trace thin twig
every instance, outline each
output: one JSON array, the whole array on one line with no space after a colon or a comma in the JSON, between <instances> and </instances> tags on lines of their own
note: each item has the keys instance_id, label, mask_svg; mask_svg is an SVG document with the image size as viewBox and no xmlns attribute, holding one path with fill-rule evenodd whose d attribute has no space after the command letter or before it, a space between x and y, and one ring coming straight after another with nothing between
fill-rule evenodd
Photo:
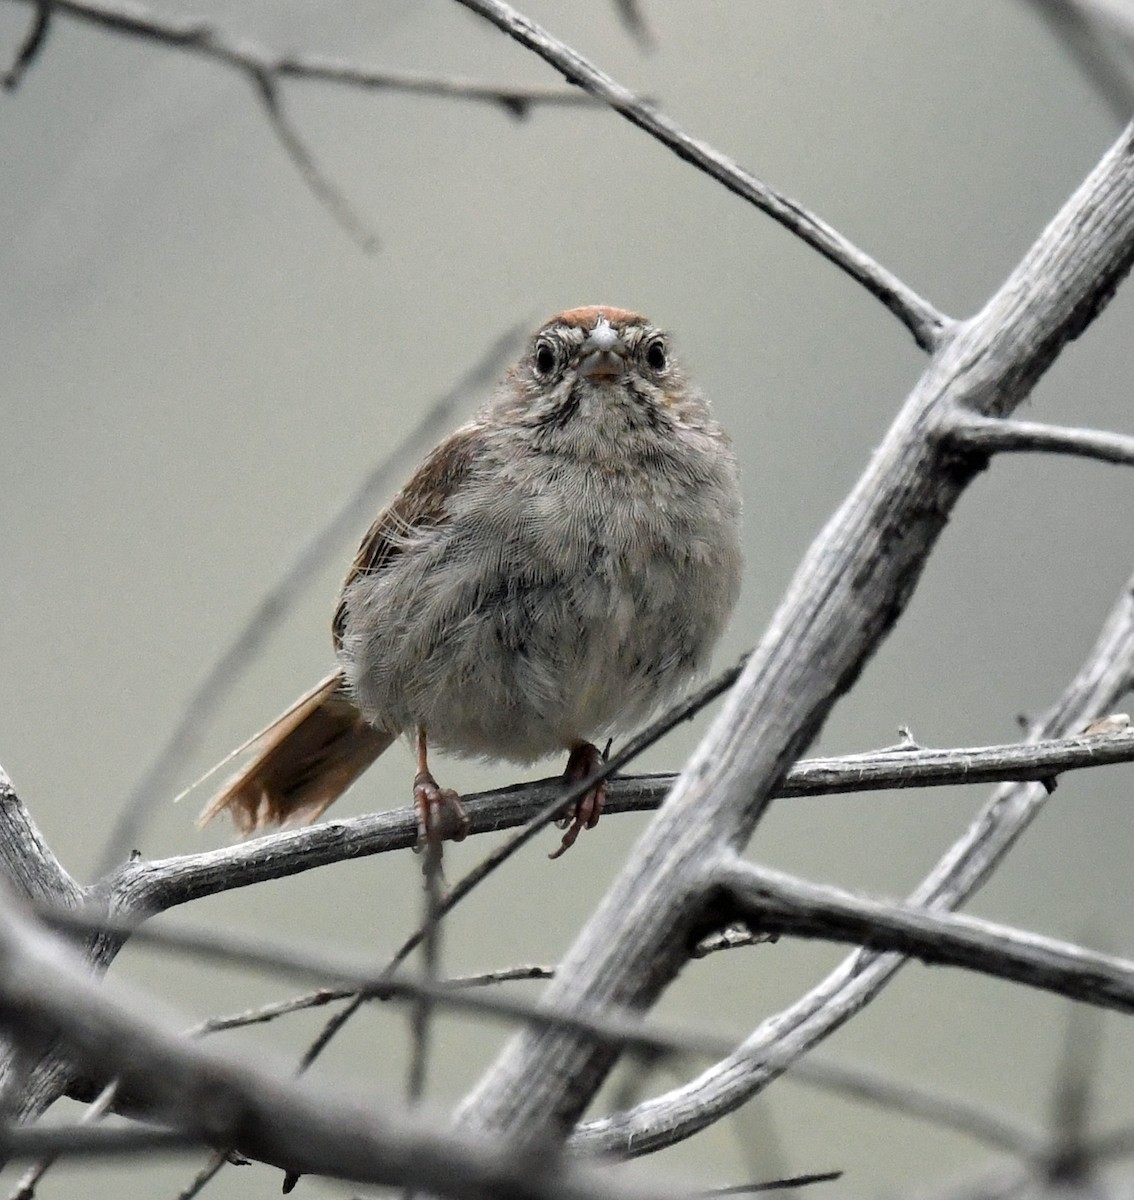
<instances>
[{"instance_id":1,"label":"thin twig","mask_svg":"<svg viewBox=\"0 0 1134 1200\"><path fill-rule=\"evenodd\" d=\"M974 451L991 454L1001 452L1042 452L1084 457L1119 465L1134 465L1134 436L1107 431L1056 426L1046 423L988 417L973 413L958 413L955 422L950 423L945 436Z\"/></svg>"},{"instance_id":2,"label":"thin twig","mask_svg":"<svg viewBox=\"0 0 1134 1200\"><path fill-rule=\"evenodd\" d=\"M892 1080L871 1069L840 1064L812 1055L797 1061L785 1075L786 1079L850 1096L965 1134L985 1144L1029 1160L1038 1156L1046 1142L1042 1136L997 1112L964 1099L937 1095L917 1085Z\"/></svg>"},{"instance_id":3,"label":"thin twig","mask_svg":"<svg viewBox=\"0 0 1134 1200\"><path fill-rule=\"evenodd\" d=\"M518 349L524 328L515 324L491 344L477 364L429 408L414 430L372 469L327 523L310 536L277 580L263 596L243 626L192 694L172 734L125 802L106 844L97 876L120 864L135 844L152 809L166 801L180 769L199 744L203 732L223 698L251 664L272 632L281 624L301 590L324 565L342 553L342 544L360 523L371 518L375 506L391 488L393 478L424 451L441 435L470 398L491 385Z\"/></svg>"},{"instance_id":4,"label":"thin twig","mask_svg":"<svg viewBox=\"0 0 1134 1200\"><path fill-rule=\"evenodd\" d=\"M844 1172L837 1171L815 1172L781 1179L744 1184L724 1186L706 1190L695 1195L706 1197L744 1195L772 1191L785 1190L839 1180Z\"/></svg>"},{"instance_id":5,"label":"thin twig","mask_svg":"<svg viewBox=\"0 0 1134 1200\"><path fill-rule=\"evenodd\" d=\"M675 121L604 73L584 57L502 0L457 0L545 60L571 82L610 105L617 112L669 148L673 152L776 220L874 295L908 328L920 348L931 351L939 346L951 323L946 317L885 268L818 217L759 180L712 146L687 134Z\"/></svg>"},{"instance_id":6,"label":"thin twig","mask_svg":"<svg viewBox=\"0 0 1134 1200\"><path fill-rule=\"evenodd\" d=\"M598 1040L624 1046L629 1052L652 1056L674 1054L714 1057L731 1050L737 1041L725 1035L694 1030L664 1029L643 1021L641 1014L615 1007L598 1012L563 1012L510 996L484 994L483 990L392 973L388 967L376 972L371 964L320 950L277 943L269 939L217 929L194 929L153 924L135 927L94 912L56 910L41 906L36 911L45 924L58 929L132 936L134 941L156 950L191 954L211 961L261 969L290 976L349 984L358 994L414 1004L423 998L449 1009L511 1023L517 1021L589 1034Z\"/></svg>"},{"instance_id":7,"label":"thin twig","mask_svg":"<svg viewBox=\"0 0 1134 1200\"><path fill-rule=\"evenodd\" d=\"M321 988L286 1000L262 1006L231 1015L208 1018L186 1030L186 1036L198 1037L257 1024L267 1023L284 1016L353 997L357 994L355 988ZM550 979L553 975L553 968L538 966L520 966L475 975L449 978L445 982L449 988L483 987L506 982Z\"/></svg>"},{"instance_id":8,"label":"thin twig","mask_svg":"<svg viewBox=\"0 0 1134 1200\"><path fill-rule=\"evenodd\" d=\"M44 46L50 29L51 13L51 5L45 0L36 0L34 16L26 36L19 48L11 67L0 80L0 85L6 90L13 90L20 82Z\"/></svg>"},{"instance_id":9,"label":"thin twig","mask_svg":"<svg viewBox=\"0 0 1134 1200\"><path fill-rule=\"evenodd\" d=\"M340 188L323 172L284 111L276 77L264 70L250 70L248 74L258 96L262 102L270 125L290 159L311 192L339 226L364 253L375 253L380 247L380 241L375 231L369 228Z\"/></svg>"},{"instance_id":10,"label":"thin twig","mask_svg":"<svg viewBox=\"0 0 1134 1200\"><path fill-rule=\"evenodd\" d=\"M193 1200L202 1193L205 1188L220 1172L229 1163L230 1155L229 1150L215 1150L210 1156L206 1162L197 1172L185 1187L178 1194L175 1200Z\"/></svg>"}]
</instances>

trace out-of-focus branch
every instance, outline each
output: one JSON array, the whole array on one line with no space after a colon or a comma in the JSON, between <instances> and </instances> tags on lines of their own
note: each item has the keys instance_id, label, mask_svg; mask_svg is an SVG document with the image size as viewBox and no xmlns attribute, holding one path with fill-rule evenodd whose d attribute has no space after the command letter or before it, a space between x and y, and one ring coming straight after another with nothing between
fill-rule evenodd
<instances>
[{"instance_id":1,"label":"out-of-focus branch","mask_svg":"<svg viewBox=\"0 0 1134 1200\"><path fill-rule=\"evenodd\" d=\"M179 771L200 742L201 736L224 696L255 659L270 635L278 628L303 587L336 555L341 555L343 542L369 520L407 461L412 462L435 442L472 398L491 385L516 353L524 331L518 324L507 330L488 347L480 361L447 392L433 403L419 423L400 444L375 465L333 516L309 537L275 582L269 587L229 646L225 649L190 698L172 734L125 801L102 854L99 875L120 864L135 845L149 813L157 804L167 802Z\"/></svg>"},{"instance_id":2,"label":"out-of-focus branch","mask_svg":"<svg viewBox=\"0 0 1134 1200\"><path fill-rule=\"evenodd\" d=\"M187 1031L190 1036L203 1036L256 1024L263 1024L293 1013L352 998L358 993L355 988L321 988L284 1001L268 1004L231 1015L207 1018ZM476 975L451 978L444 981L449 988L478 988L500 983L528 980L545 980L553 976L552 968L536 966L522 966Z\"/></svg>"},{"instance_id":3,"label":"out-of-focus branch","mask_svg":"<svg viewBox=\"0 0 1134 1200\"><path fill-rule=\"evenodd\" d=\"M1039 1131L1024 1126L1017 1121L965 1098L952 1097L930 1091L920 1085L894 1080L870 1068L848 1065L815 1055L810 1055L795 1063L783 1078L911 1116L941 1128L947 1128L1025 1160L1039 1158L1049 1142Z\"/></svg>"},{"instance_id":4,"label":"out-of-focus branch","mask_svg":"<svg viewBox=\"0 0 1134 1200\"><path fill-rule=\"evenodd\" d=\"M217 929L189 928L158 924L133 929L130 924L83 912L53 910L50 906L40 906L35 910L47 927L131 938L154 950L190 955L207 961L333 984L348 983L356 993L402 1003L426 1002L452 1011L513 1024L525 1022L584 1033L651 1058L664 1055L717 1057L732 1050L737 1038L695 1029L668 1029L643 1021L639 1014L610 1008L592 1012L555 1010L517 997L438 979L376 970L371 963L309 947L282 944L269 939Z\"/></svg>"},{"instance_id":5,"label":"out-of-focus branch","mask_svg":"<svg viewBox=\"0 0 1134 1200\"><path fill-rule=\"evenodd\" d=\"M931 351L938 347L951 325L948 319L903 282L817 216L760 181L721 152L690 135L655 106L630 91L574 50L502 0L457 0L545 60L571 82L595 96L685 160L766 213L863 286L903 322L921 348Z\"/></svg>"},{"instance_id":6,"label":"out-of-focus branch","mask_svg":"<svg viewBox=\"0 0 1134 1200\"><path fill-rule=\"evenodd\" d=\"M303 53L276 53L241 36L229 35L205 18L165 15L138 3L118 4L97 0L9 0L18 3L31 3L113 32L199 55L244 72L279 80L292 79L333 84L366 90L399 92L429 97L495 104L515 116L524 116L533 106L594 106L595 101L577 88L501 85L470 79L400 70L389 70L334 57Z\"/></svg>"},{"instance_id":7,"label":"out-of-focus branch","mask_svg":"<svg viewBox=\"0 0 1134 1200\"><path fill-rule=\"evenodd\" d=\"M1134 20L1130 18L1128 5L1107 0L1028 0L1102 98L1117 122L1126 123L1134 112L1134 83L1130 69L1134 53ZM1117 32L1117 47L1126 49L1125 55L1115 53Z\"/></svg>"},{"instance_id":8,"label":"out-of-focus branch","mask_svg":"<svg viewBox=\"0 0 1134 1200\"><path fill-rule=\"evenodd\" d=\"M268 1071L167 1031L140 1007L114 998L90 976L85 964L66 942L29 920L10 896L0 903L0 1027L15 1040L56 1038L94 1078L119 1078L121 1092L151 1120L172 1130L177 1139L195 1138L207 1144L236 1146L249 1157L293 1171L376 1185L416 1187L435 1195L463 1199L508 1196L520 1200L612 1200L676 1195L664 1185L638 1190L614 1183L603 1173L561 1159L542 1146L538 1152L497 1139L476 1140L439 1131L440 1122L407 1115L369 1099L348 1097L341 1086L331 1090ZM63 1151L66 1146L8 1127L0 1137L7 1153L30 1158ZM77 1135L93 1143L115 1133L89 1128Z\"/></svg>"},{"instance_id":9,"label":"out-of-focus branch","mask_svg":"<svg viewBox=\"0 0 1134 1200\"><path fill-rule=\"evenodd\" d=\"M35 0L35 12L30 26L23 42L19 48L11 67L0 79L0 85L6 90L12 90L18 85L45 44L50 27L51 15L51 7L48 0Z\"/></svg>"}]
</instances>

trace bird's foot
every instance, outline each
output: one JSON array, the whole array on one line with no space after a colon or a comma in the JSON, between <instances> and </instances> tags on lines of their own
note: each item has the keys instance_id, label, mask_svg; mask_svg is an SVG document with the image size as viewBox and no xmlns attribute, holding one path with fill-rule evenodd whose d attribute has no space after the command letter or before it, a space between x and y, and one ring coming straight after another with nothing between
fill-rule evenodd
<instances>
[{"instance_id":1,"label":"bird's foot","mask_svg":"<svg viewBox=\"0 0 1134 1200\"><path fill-rule=\"evenodd\" d=\"M572 810L557 820L557 826L565 830L560 846L548 857L554 860L567 851L574 843L582 830L594 828L597 824L603 809L606 793L605 780L590 790L577 802ZM570 786L586 779L602 765L607 756L591 743L582 743L572 748L563 777L565 785Z\"/></svg>"},{"instance_id":2,"label":"bird's foot","mask_svg":"<svg viewBox=\"0 0 1134 1200\"><path fill-rule=\"evenodd\" d=\"M437 846L445 839L459 841L465 838L469 829L469 821L456 791L440 787L428 770L418 772L414 780L413 790L418 822L418 850L428 845Z\"/></svg>"}]
</instances>

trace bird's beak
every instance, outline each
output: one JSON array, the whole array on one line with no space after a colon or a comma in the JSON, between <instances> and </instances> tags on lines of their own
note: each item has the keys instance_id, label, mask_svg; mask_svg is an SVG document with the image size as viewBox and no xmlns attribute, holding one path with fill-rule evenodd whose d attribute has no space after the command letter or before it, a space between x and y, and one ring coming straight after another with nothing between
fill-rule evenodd
<instances>
[{"instance_id":1,"label":"bird's beak","mask_svg":"<svg viewBox=\"0 0 1134 1200\"><path fill-rule=\"evenodd\" d=\"M606 321L600 321L581 346L579 372L581 376L591 378L620 378L625 371L627 349L618 333Z\"/></svg>"}]
</instances>

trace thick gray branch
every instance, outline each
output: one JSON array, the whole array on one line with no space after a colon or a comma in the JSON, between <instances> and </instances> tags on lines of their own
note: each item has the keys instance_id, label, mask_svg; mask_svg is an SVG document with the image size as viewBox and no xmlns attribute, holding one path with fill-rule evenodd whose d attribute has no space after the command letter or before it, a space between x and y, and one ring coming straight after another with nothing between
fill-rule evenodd
<instances>
[{"instance_id":1,"label":"thick gray branch","mask_svg":"<svg viewBox=\"0 0 1134 1200\"><path fill-rule=\"evenodd\" d=\"M985 417L970 413L958 414L950 433L958 442L974 451L989 454L1001 452L1042 452L1084 457L1121 465L1134 465L1134 436L1098 430L1061 427L1044 423Z\"/></svg>"},{"instance_id":2,"label":"thick gray branch","mask_svg":"<svg viewBox=\"0 0 1134 1200\"><path fill-rule=\"evenodd\" d=\"M1077 337L1107 302L1134 259L1134 128L1129 128L1079 188L982 312L964 324L936 354L854 489L813 545L743 675L624 869L564 959L546 995L556 1005L611 1003L647 1007L679 970L707 920L701 883L712 864L749 839L776 786L902 612L936 539L967 484L984 463L957 451L943 432L957 407L1001 417L1015 409L1069 339ZM530 1034L516 1037L466 1102L462 1118L475 1129L571 1128L611 1067L610 1052L562 1034Z\"/></svg>"},{"instance_id":3,"label":"thick gray branch","mask_svg":"<svg viewBox=\"0 0 1134 1200\"><path fill-rule=\"evenodd\" d=\"M885 986L905 961L900 955L861 950L855 953L791 1007L762 1023L731 1058L667 1094L652 1098L631 1111L585 1125L577 1132L573 1143L586 1151L644 1154L686 1138L734 1110L774 1080L792 1062L861 1009ZM955 907L982 884L1045 804L1045 789L1032 783L998 787L967 830L908 899L909 904L943 910ZM1058 734L1110 710L1134 684L1134 580L1131 576L1082 668L1056 705L1031 732L1034 738Z\"/></svg>"},{"instance_id":4,"label":"thick gray branch","mask_svg":"<svg viewBox=\"0 0 1134 1200\"><path fill-rule=\"evenodd\" d=\"M717 866L712 879L737 906L736 915L756 931L846 941L874 950L895 951L933 965L959 966L1121 1012L1134 1012L1134 963L1037 934L968 916L891 903L857 895L826 885L818 885L734 858Z\"/></svg>"},{"instance_id":5,"label":"thick gray branch","mask_svg":"<svg viewBox=\"0 0 1134 1200\"><path fill-rule=\"evenodd\" d=\"M6 772L0 766L0 875L19 894L32 900L43 901L62 907L76 907L83 902L83 890L61 865L16 793Z\"/></svg>"}]
</instances>

